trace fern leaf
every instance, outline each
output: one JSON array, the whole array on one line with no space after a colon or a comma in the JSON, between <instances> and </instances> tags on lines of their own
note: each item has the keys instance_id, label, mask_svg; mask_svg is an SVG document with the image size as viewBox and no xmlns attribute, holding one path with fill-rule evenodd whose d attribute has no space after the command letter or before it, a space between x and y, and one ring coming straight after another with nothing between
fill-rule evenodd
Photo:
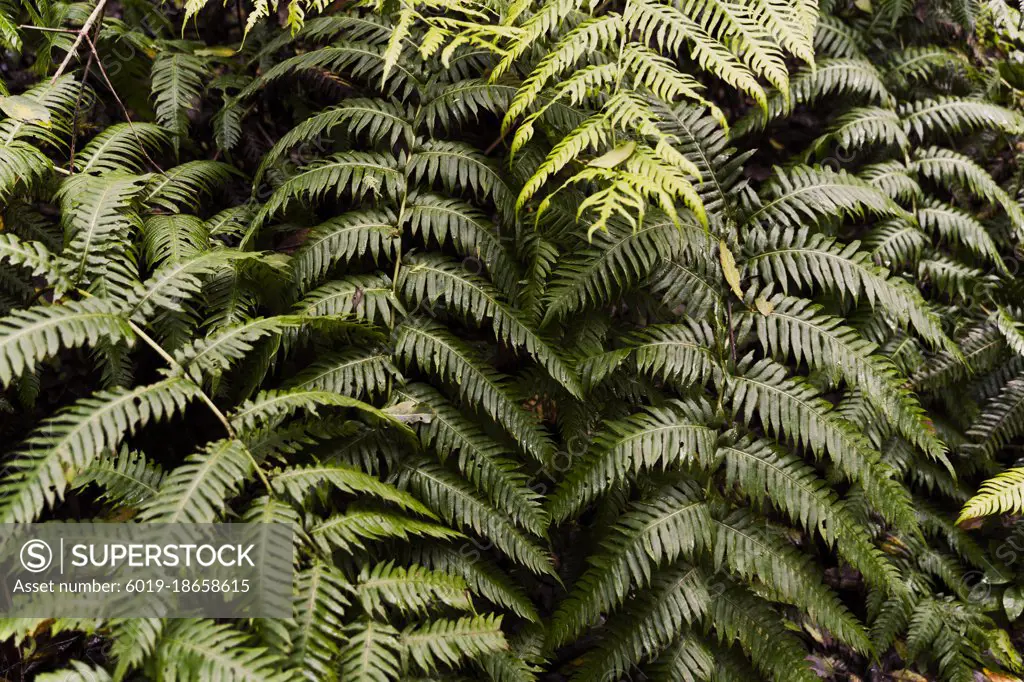
<instances>
[{"instance_id":1,"label":"fern leaf","mask_svg":"<svg viewBox=\"0 0 1024 682\"><path fill-rule=\"evenodd\" d=\"M902 323L911 325L927 341L935 347L957 352L955 347L942 330L938 317L927 305L917 290L900 280L888 278L886 271L870 263L868 254L858 251L859 245L855 242L845 247L824 235L811 233L804 227L796 232L776 230L770 233L754 231L748 240L750 256L745 265L765 280L778 282L785 292L791 285L804 286L819 286L856 300L863 295L872 307L882 306Z\"/></svg>"},{"instance_id":2,"label":"fern leaf","mask_svg":"<svg viewBox=\"0 0 1024 682\"><path fill-rule=\"evenodd\" d=\"M275 164L290 149L298 145L308 143L322 136L328 135L340 125L345 125L347 133L353 137L364 134L371 143L385 141L393 148L400 140L410 145L414 142L415 135L409 122L407 112L397 105L381 100L357 98L351 98L339 105L318 113L304 120L277 140L272 148L264 155L254 176L254 185L258 186L267 170Z\"/></svg>"},{"instance_id":3,"label":"fern leaf","mask_svg":"<svg viewBox=\"0 0 1024 682\"><path fill-rule=\"evenodd\" d=\"M346 494L359 495L369 495L394 504L403 509L434 518L429 509L413 496L357 469L351 468L338 463L333 463L328 465L296 466L274 473L270 476L271 486L275 493L287 496L301 504L308 499L313 492L325 486Z\"/></svg>"},{"instance_id":4,"label":"fern leaf","mask_svg":"<svg viewBox=\"0 0 1024 682\"><path fill-rule=\"evenodd\" d=\"M345 629L347 640L339 655L340 671L340 678L362 682L386 682L399 679L401 664L399 655L402 648L398 639L399 633L391 626L366 619Z\"/></svg>"},{"instance_id":5,"label":"fern leaf","mask_svg":"<svg viewBox=\"0 0 1024 682\"><path fill-rule=\"evenodd\" d=\"M362 511L350 511L345 513L334 515L309 528L308 535L312 543L319 548L325 557L330 557L335 547L350 552L354 549L365 549L365 542L392 538L396 539L407 540L411 537L422 537L449 540L464 537L461 533L439 524L413 519L390 512Z\"/></svg>"},{"instance_id":6,"label":"fern leaf","mask_svg":"<svg viewBox=\"0 0 1024 682\"><path fill-rule=\"evenodd\" d=\"M140 519L147 522L188 523L211 523L217 520L225 509L229 494L237 491L253 472L254 462L251 454L241 441L234 439L225 439L211 444L202 451L188 456L183 464L170 471L160 487L158 494L146 502L141 509Z\"/></svg>"},{"instance_id":7,"label":"fern leaf","mask_svg":"<svg viewBox=\"0 0 1024 682\"><path fill-rule=\"evenodd\" d=\"M465 582L460 578L414 565L406 569L388 562L381 564L364 566L354 584L354 590L366 613L373 615L386 616L386 606L393 607L404 613L422 613L433 607L442 606L464 611L472 609Z\"/></svg>"},{"instance_id":8,"label":"fern leaf","mask_svg":"<svg viewBox=\"0 0 1024 682\"><path fill-rule=\"evenodd\" d=\"M690 557L712 544L711 521L707 506L700 491L691 483L676 483L662 486L639 501L631 504L628 511L620 517L601 544L601 549L588 560L591 565L576 582L568 598L562 602L551 623L549 643L553 648L565 644L596 623L602 613L607 613L620 606L631 591L648 586L659 566L671 563L682 557Z\"/></svg>"},{"instance_id":9,"label":"fern leaf","mask_svg":"<svg viewBox=\"0 0 1024 682\"><path fill-rule=\"evenodd\" d=\"M134 507L144 500L156 494L165 473L159 466L148 461L143 453L135 452L123 448L116 454L107 453L86 467L81 472L71 483L71 488L80 489L92 483L103 490L102 497L117 504Z\"/></svg>"},{"instance_id":10,"label":"fern leaf","mask_svg":"<svg viewBox=\"0 0 1024 682\"><path fill-rule=\"evenodd\" d=\"M295 598L293 604L294 617L288 627L292 642L288 661L291 667L298 669L308 680L330 679L333 673L331 665L338 647L337 638L343 627L345 613L351 602L349 592L350 586L344 575L334 566L315 560L310 567L298 573L296 577Z\"/></svg>"},{"instance_id":11,"label":"fern leaf","mask_svg":"<svg viewBox=\"0 0 1024 682\"><path fill-rule=\"evenodd\" d=\"M42 362L56 355L61 349L98 345L103 339L114 343L134 340L134 335L115 307L98 298L80 302L70 301L64 304L39 306L13 312L8 316L0 319L0 381L5 387L24 374L32 371Z\"/></svg>"},{"instance_id":12,"label":"fern leaf","mask_svg":"<svg viewBox=\"0 0 1024 682\"><path fill-rule=\"evenodd\" d=\"M292 271L294 280L301 290L322 279L336 263L352 261L357 257L370 256L374 263L391 260L398 252L401 233L396 224L398 219L387 209L358 211L344 214L320 224L310 231L301 247L292 258Z\"/></svg>"},{"instance_id":13,"label":"fern leaf","mask_svg":"<svg viewBox=\"0 0 1024 682\"><path fill-rule=\"evenodd\" d=\"M497 548L538 575L554 573L550 557L527 537L514 527L505 514L497 511L480 499L479 495L468 486L439 467L426 463L407 465L400 475L400 485L406 486L444 520L461 528L469 527L495 544Z\"/></svg>"},{"instance_id":14,"label":"fern leaf","mask_svg":"<svg viewBox=\"0 0 1024 682\"><path fill-rule=\"evenodd\" d=\"M109 126L86 144L76 156L76 168L81 173L92 173L96 174L120 172L138 173L143 170L147 162L147 154L166 147L171 138L164 129L154 124L144 123L124 123Z\"/></svg>"},{"instance_id":15,"label":"fern leaf","mask_svg":"<svg viewBox=\"0 0 1024 682\"><path fill-rule=\"evenodd\" d=\"M188 112L194 109L203 89L205 74L210 66L200 58L193 55L177 53L163 50L154 58L150 79L155 113L159 124L174 134L173 142L175 154L179 152L180 142L187 134L189 126Z\"/></svg>"},{"instance_id":16,"label":"fern leaf","mask_svg":"<svg viewBox=\"0 0 1024 682\"><path fill-rule=\"evenodd\" d=\"M583 392L574 372L546 340L533 331L517 312L500 298L499 294L486 281L447 259L434 256L422 256L409 259L396 284L413 309L424 303L434 304L441 302L478 324L489 318L496 337L514 348L521 348L543 365L550 375L573 395L579 397Z\"/></svg>"},{"instance_id":17,"label":"fern leaf","mask_svg":"<svg viewBox=\"0 0 1024 682\"><path fill-rule=\"evenodd\" d=\"M431 672L442 666L446 667L458 664L462 659L502 650L508 646L501 628L501 616L486 615L459 618L458 620L438 619L421 626L409 626L401 634L400 639L403 655L423 670Z\"/></svg>"},{"instance_id":18,"label":"fern leaf","mask_svg":"<svg viewBox=\"0 0 1024 682\"><path fill-rule=\"evenodd\" d=\"M572 516L629 474L656 467L669 468L688 461L708 463L713 455L716 431L706 425L711 421L710 406L704 403L672 401L664 407L651 407L624 420L605 423L603 430L595 439L584 461L572 470L550 499L549 511L555 521L562 521Z\"/></svg>"},{"instance_id":19,"label":"fern leaf","mask_svg":"<svg viewBox=\"0 0 1024 682\"><path fill-rule=\"evenodd\" d=\"M366 152L344 152L313 163L303 167L274 191L253 219L253 226L257 227L279 212L285 210L293 200L316 201L329 196L336 197L347 191L357 198L369 197L375 200L382 196L398 200L405 187L405 181L397 166L397 160L388 155ZM246 239L251 239L255 233L251 230Z\"/></svg>"},{"instance_id":20,"label":"fern leaf","mask_svg":"<svg viewBox=\"0 0 1024 682\"><path fill-rule=\"evenodd\" d=\"M547 526L547 518L540 506L540 496L529 487L527 478L509 450L483 431L474 421L448 402L435 390L424 384L413 384L397 390L398 398L415 402L418 409L429 411L431 420L417 429L424 445L434 450L443 463L452 452L457 453L458 468L474 486L497 506L502 509L517 523L536 535L543 535Z\"/></svg>"},{"instance_id":21,"label":"fern leaf","mask_svg":"<svg viewBox=\"0 0 1024 682\"><path fill-rule=\"evenodd\" d=\"M262 391L253 399L246 402L228 415L233 427L244 433L255 429L267 423L285 418L300 410L317 415L320 408L351 408L365 413L401 429L407 428L384 412L364 402L326 391L306 389L294 389L290 390L280 390Z\"/></svg>"},{"instance_id":22,"label":"fern leaf","mask_svg":"<svg viewBox=\"0 0 1024 682\"><path fill-rule=\"evenodd\" d=\"M40 242L20 240L16 235L4 233L0 235L0 263L4 263L25 268L34 276L43 277L49 286L54 287L59 294L68 287L69 283L63 271L63 265L57 256L53 254Z\"/></svg>"},{"instance_id":23,"label":"fern leaf","mask_svg":"<svg viewBox=\"0 0 1024 682\"><path fill-rule=\"evenodd\" d=\"M161 671L161 676L188 677L195 679L215 679L227 682L284 682L292 676L284 668L282 659L263 648L249 646L251 637L227 624L220 624L205 620L177 620L167 627L161 637L156 653L157 668Z\"/></svg>"},{"instance_id":24,"label":"fern leaf","mask_svg":"<svg viewBox=\"0 0 1024 682\"><path fill-rule=\"evenodd\" d=\"M70 481L99 458L104 451L117 449L122 440L149 422L168 418L183 410L186 404L198 394L198 388L190 382L177 378L171 378L130 390L123 388L100 392L79 401L47 420L27 439L25 449L12 459L9 472L0 484L4 501L0 509L0 517L7 522L32 523L45 508L61 498Z\"/></svg>"},{"instance_id":25,"label":"fern leaf","mask_svg":"<svg viewBox=\"0 0 1024 682\"><path fill-rule=\"evenodd\" d=\"M502 425L525 450L540 462L546 462L552 451L552 445L549 437L511 394L507 379L484 363L473 350L440 325L431 321L426 321L419 324L406 323L398 328L395 355L410 366L415 366L428 373L436 372L456 386L463 400L479 409Z\"/></svg>"},{"instance_id":26,"label":"fern leaf","mask_svg":"<svg viewBox=\"0 0 1024 682\"><path fill-rule=\"evenodd\" d=\"M608 233L595 233L593 245L585 247L563 259L553 274L553 283L548 287L547 308L542 327L588 306L610 302L623 288L637 283L653 272L663 259L673 258L681 249L683 236L670 219L648 221L641 229L634 231L625 226L611 227Z\"/></svg>"},{"instance_id":27,"label":"fern leaf","mask_svg":"<svg viewBox=\"0 0 1024 682\"><path fill-rule=\"evenodd\" d=\"M916 529L917 525L907 491L899 482L889 477L892 472L880 460L880 455L850 422L834 414L831 405L819 397L809 384L788 376L784 368L769 360L754 362L745 359L741 364L740 373L729 377L724 395L734 414L749 424L756 411L765 427L776 434L787 436L798 444L806 446L819 456L827 454L844 475L863 484L872 504L892 522L906 529Z\"/></svg>"},{"instance_id":28,"label":"fern leaf","mask_svg":"<svg viewBox=\"0 0 1024 682\"><path fill-rule=\"evenodd\" d=\"M944 444L940 441L916 398L902 387L903 380L892 365L876 354L874 346L860 338L855 331L842 325L838 319L821 315L821 309L807 301L777 295L768 300L773 310L767 315L752 315L761 344L767 352L791 356L798 363L807 362L811 367L825 372L838 371L850 385L863 387L866 395L883 413L902 435L952 471L952 465L946 457Z\"/></svg>"}]
</instances>

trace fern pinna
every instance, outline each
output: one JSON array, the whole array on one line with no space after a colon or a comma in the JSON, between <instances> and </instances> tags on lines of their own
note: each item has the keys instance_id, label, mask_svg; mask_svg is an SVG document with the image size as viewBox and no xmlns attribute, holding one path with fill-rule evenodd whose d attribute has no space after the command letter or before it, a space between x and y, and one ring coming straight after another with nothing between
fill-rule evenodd
<instances>
[{"instance_id":1,"label":"fern pinna","mask_svg":"<svg viewBox=\"0 0 1024 682\"><path fill-rule=\"evenodd\" d=\"M294 618L285 621L4 619L0 630L18 651L18 673L40 679L353 680L864 680L871 670L900 679L1013 679L1023 666L1014 644L1021 599L1011 526L972 519L1021 509L1020 468L978 485L1012 463L1021 421L1024 318L1013 273L1022 214L1015 155L1001 151L1023 131L1016 90L990 57L958 52L956 33L972 27L999 51L1016 49L1015 11L997 2L977 7L943 2L920 23L899 3L839 5L771 1L674 3L629 0L609 3L411 4L334 9L291 2L293 35L260 22L274 6L257 2L250 13L190 2L171 21L140 21L148 2L112 3L69 71L58 66L92 8L48 3L37 11L0 4L0 36L37 76L3 107L0 362L6 448L0 510L5 523L87 517L132 522L281 521L295 526Z\"/></svg>"}]
</instances>

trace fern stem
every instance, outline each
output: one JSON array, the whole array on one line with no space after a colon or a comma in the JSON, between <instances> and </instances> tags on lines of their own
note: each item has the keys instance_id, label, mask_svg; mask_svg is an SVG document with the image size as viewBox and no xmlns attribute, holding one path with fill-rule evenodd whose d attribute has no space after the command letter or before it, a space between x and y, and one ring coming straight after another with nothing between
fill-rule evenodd
<instances>
[{"instance_id":1,"label":"fern stem","mask_svg":"<svg viewBox=\"0 0 1024 682\"><path fill-rule=\"evenodd\" d=\"M142 153L146 159L160 174L164 174L164 170L151 157L148 153L133 123L129 112L120 98L111 82L93 41L88 35L84 35L85 39L88 43L92 54L95 58L96 64L110 92L120 107Z\"/></svg>"},{"instance_id":2,"label":"fern stem","mask_svg":"<svg viewBox=\"0 0 1024 682\"><path fill-rule=\"evenodd\" d=\"M187 379L188 375L177 361L161 347L158 343L136 324L129 319L128 324L132 331L163 358L174 371ZM237 439L237 433L226 416L213 401L198 382L192 381L198 387L198 397L210 410L223 425L229 437L233 439ZM269 480L264 473L250 451L246 448L247 453L259 478L268 491L272 490Z\"/></svg>"},{"instance_id":3,"label":"fern stem","mask_svg":"<svg viewBox=\"0 0 1024 682\"><path fill-rule=\"evenodd\" d=\"M226 416L212 400L199 383L191 379L180 364L155 340L133 321L129 317L126 321L130 329L162 358L174 372L195 384L198 390L198 397L222 424L230 438L237 439L237 433ZM272 492L270 482L247 447L246 451L256 473L268 492ZM78 289L79 294L92 298L92 294L84 290Z\"/></svg>"}]
</instances>

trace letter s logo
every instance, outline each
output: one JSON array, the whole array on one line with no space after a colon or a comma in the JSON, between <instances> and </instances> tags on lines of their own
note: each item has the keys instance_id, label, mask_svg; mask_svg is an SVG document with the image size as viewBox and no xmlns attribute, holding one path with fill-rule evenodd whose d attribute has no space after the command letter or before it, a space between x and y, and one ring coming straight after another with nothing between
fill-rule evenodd
<instances>
[{"instance_id":1,"label":"letter s logo","mask_svg":"<svg viewBox=\"0 0 1024 682\"><path fill-rule=\"evenodd\" d=\"M33 573L38 573L48 568L52 562L52 551L49 545L44 541L35 539L27 542L23 545L20 554L20 559L22 564L25 569Z\"/></svg>"}]
</instances>

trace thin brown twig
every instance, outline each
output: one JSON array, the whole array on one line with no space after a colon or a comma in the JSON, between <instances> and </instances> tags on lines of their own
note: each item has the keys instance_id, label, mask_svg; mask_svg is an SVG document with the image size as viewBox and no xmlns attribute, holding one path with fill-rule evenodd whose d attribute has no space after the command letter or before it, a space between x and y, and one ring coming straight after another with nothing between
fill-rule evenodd
<instances>
[{"instance_id":1,"label":"thin brown twig","mask_svg":"<svg viewBox=\"0 0 1024 682\"><path fill-rule=\"evenodd\" d=\"M223 426L231 439L237 439L237 433L226 416L212 400L202 387L200 383L188 375L184 369L164 348L129 317L126 322L133 333L160 356L174 372L194 384L198 389L197 396L210 410ZM250 451L246 448L256 473L268 491L272 491L271 484ZM79 288L78 292L88 298L92 298L92 294Z\"/></svg>"},{"instance_id":2,"label":"thin brown twig","mask_svg":"<svg viewBox=\"0 0 1024 682\"><path fill-rule=\"evenodd\" d=\"M43 27L32 25L28 25L22 24L17 27L21 29L28 29L41 31L72 34L76 34L79 32L74 29Z\"/></svg>"},{"instance_id":3,"label":"thin brown twig","mask_svg":"<svg viewBox=\"0 0 1024 682\"><path fill-rule=\"evenodd\" d=\"M78 118L82 97L95 55L94 51L90 51L89 57L86 63L82 78L81 85L76 96L72 119L72 125L70 145L69 164L69 171L74 174L76 146L78 129Z\"/></svg>"},{"instance_id":4,"label":"thin brown twig","mask_svg":"<svg viewBox=\"0 0 1024 682\"><path fill-rule=\"evenodd\" d=\"M95 56L95 60L101 74L108 88L121 109L139 145L140 149L148 162L162 174L165 172L150 156L147 151L132 122L131 117L126 107L120 98L110 80L99 56L94 43L87 35L86 39L92 52Z\"/></svg>"},{"instance_id":5,"label":"thin brown twig","mask_svg":"<svg viewBox=\"0 0 1024 682\"><path fill-rule=\"evenodd\" d=\"M79 47L83 39L88 39L87 34L99 17L103 14L107 0L99 0L93 11L86 20L85 24L77 31L77 37L60 65L51 80L50 84L53 85L63 73L77 53Z\"/></svg>"},{"instance_id":6,"label":"thin brown twig","mask_svg":"<svg viewBox=\"0 0 1024 682\"><path fill-rule=\"evenodd\" d=\"M489 156L504 140L508 132L507 129L504 133L503 131L500 136L492 142L489 146L484 152L484 156Z\"/></svg>"}]
</instances>

